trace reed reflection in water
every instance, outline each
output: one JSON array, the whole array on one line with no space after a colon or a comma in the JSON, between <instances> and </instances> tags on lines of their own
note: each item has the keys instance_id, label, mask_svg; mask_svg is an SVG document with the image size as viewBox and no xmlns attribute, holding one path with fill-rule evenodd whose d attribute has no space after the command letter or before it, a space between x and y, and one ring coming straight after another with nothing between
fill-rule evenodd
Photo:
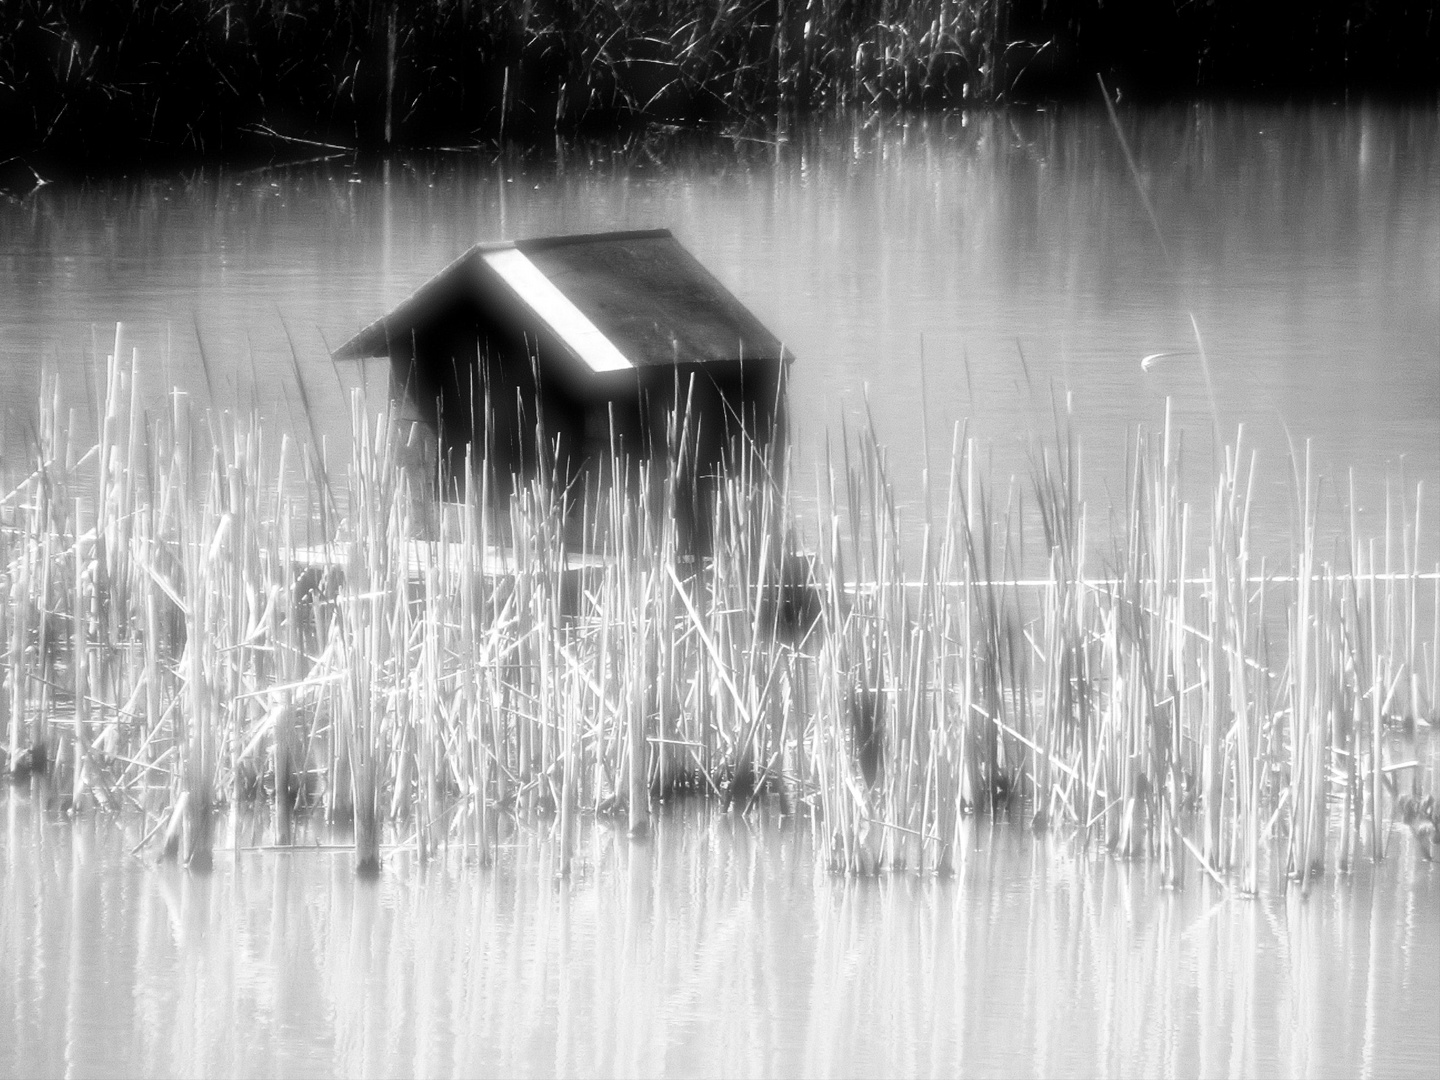
<instances>
[{"instance_id":1,"label":"reed reflection in water","mask_svg":"<svg viewBox=\"0 0 1440 1080\"><path fill-rule=\"evenodd\" d=\"M1408 834L1396 829L1386 863L1322 882L1308 898L1234 899L1201 881L1182 893L1164 893L1150 867L1083 852L1063 838L1036 839L1017 825L974 823L957 877L845 881L818 871L813 837L805 823L687 808L661 816L651 840L635 843L601 825L585 834L577 877L562 883L544 822L516 830L493 867L481 870L454 856L422 866L394 852L379 883L357 881L347 855L319 850L221 855L211 876L145 864L124 854L142 835L139 822L53 819L19 791L5 796L0 911L0 1074L535 1075L1426 1075L1440 1052L1434 1009L1440 971L1440 870L1417 858Z\"/></svg>"}]
</instances>

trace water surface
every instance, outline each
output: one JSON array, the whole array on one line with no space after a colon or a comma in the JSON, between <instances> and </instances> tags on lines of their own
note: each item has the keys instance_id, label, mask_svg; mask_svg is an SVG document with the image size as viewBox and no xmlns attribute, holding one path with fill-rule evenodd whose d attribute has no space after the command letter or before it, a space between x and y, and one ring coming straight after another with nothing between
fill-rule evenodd
<instances>
[{"instance_id":1,"label":"water surface","mask_svg":"<svg viewBox=\"0 0 1440 1080\"><path fill-rule=\"evenodd\" d=\"M926 449L939 469L955 421L967 422L999 484L1025 473L1035 433L1049 428L1051 393L1071 406L1086 449L1086 490L1100 502L1118 489L1134 428L1159 423L1168 397L1187 436L1192 498L1205 507L1213 422L1261 452L1257 546L1277 547L1289 533L1288 450L1311 439L1335 526L1347 468L1356 469L1363 524L1382 528L1386 475L1427 484L1421 561L1435 560L1440 514L1440 126L1435 110L1205 107L1127 117L1134 174L1102 114L1080 111L817 123L770 142L677 134L529 156L439 155L360 170L347 160L45 188L23 203L0 205L0 412L6 473L23 463L43 367L59 371L64 399L84 418L120 320L123 351L139 348L151 408L171 385L216 408L257 405L278 430L301 429L297 362L320 429L340 454L359 368L332 369L327 352L479 239L667 225L798 353L793 388L801 485L823 456L824 434L869 415L887 444L907 520L919 520ZM561 883L544 828L517 831L491 869L455 855L423 867L396 850L378 884L355 881L349 853L246 851L197 876L128 855L145 833L140 822L54 818L8 788L0 797L0 1075L393 1075L1430 1075L1440 1057L1440 876L1397 827L1386 862L1326 876L1313 892L1243 900L1195 879L1180 893L1163 892L1151 869L981 821L955 880L840 881L818 870L805 823L688 812L640 845L593 827L577 877Z\"/></svg>"},{"instance_id":2,"label":"water surface","mask_svg":"<svg viewBox=\"0 0 1440 1080\"><path fill-rule=\"evenodd\" d=\"M394 851L378 884L356 881L348 854L320 851L220 853L213 875L193 874L126 855L140 838L139 823L48 817L21 793L4 796L0 903L0 1075L605 1075L1428 1076L1440 1051L1434 1003L1440 987L1440 868L1418 858L1407 833L1393 833L1389 860L1323 881L1309 894L1242 899L1195 880L1181 893L1164 892L1148 867L1084 852L1070 839L1037 840L1020 826L975 822L955 878L845 881L818 869L807 823L688 810L659 817L655 837L639 844L602 827L587 832L575 878L557 880L555 853L543 826L518 830L487 869L456 855L423 866Z\"/></svg>"},{"instance_id":3,"label":"water surface","mask_svg":"<svg viewBox=\"0 0 1440 1080\"><path fill-rule=\"evenodd\" d=\"M439 155L360 170L346 159L245 172L225 170L42 190L24 204L0 206L0 383L11 456L22 446L43 363L64 371L67 398L84 412L95 369L123 320L156 395L174 382L225 407L256 402L289 427L298 397L290 359L293 340L322 429L343 444L349 416L341 386L358 380L358 368L333 372L326 354L479 239L668 226L800 356L793 375L801 486L808 493L826 432L863 422L866 404L891 454L901 502L911 522L919 521L926 431L937 474L959 420L978 438L998 484L1026 475L1034 433L1050 430L1052 396L1071 403L1086 453L1086 488L1102 514L1108 493L1119 492L1133 429L1162 423L1167 396L1187 433L1192 499L1207 505L1213 419L1231 439L1239 423L1261 456L1257 530L1265 548L1289 538L1289 454L1312 440L1333 526L1353 466L1365 525L1382 528L1385 476L1440 485L1440 123L1435 109L1207 107L1145 111L1124 120L1135 172L1101 110L813 123L771 142L679 133L527 156ZM1440 536L1440 500L1429 498L1424 537ZM1144 371L1142 357L1175 352ZM197 338L211 363L207 388Z\"/></svg>"}]
</instances>

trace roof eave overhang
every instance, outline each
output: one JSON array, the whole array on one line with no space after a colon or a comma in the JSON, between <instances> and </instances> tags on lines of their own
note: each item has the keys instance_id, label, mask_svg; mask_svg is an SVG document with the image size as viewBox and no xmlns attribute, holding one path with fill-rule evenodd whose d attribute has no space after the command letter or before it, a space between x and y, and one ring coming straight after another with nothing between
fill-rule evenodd
<instances>
[{"instance_id":1,"label":"roof eave overhang","mask_svg":"<svg viewBox=\"0 0 1440 1080\"><path fill-rule=\"evenodd\" d=\"M474 245L421 285L390 312L364 327L332 353L332 358L341 361L350 361L392 356L395 339L409 335L417 321L415 314L428 300L438 285L466 272L477 259L482 251L515 245L502 242L491 242Z\"/></svg>"},{"instance_id":2,"label":"roof eave overhang","mask_svg":"<svg viewBox=\"0 0 1440 1080\"><path fill-rule=\"evenodd\" d=\"M487 254L510 250L536 250L604 239L652 239L671 238L673 234L667 228L594 234L580 234L515 241L487 241L476 243L422 285L390 312L366 326L331 353L335 361L351 361L394 356L396 342L409 336L421 320L420 314L437 289L451 278L468 273L490 275L514 301L530 309L544 323L544 316L534 312L533 305L511 287L485 258ZM552 348L564 355L577 374L610 377L617 374L622 378L650 367L669 366L633 364L618 371L598 372L563 335L551 333L546 335ZM737 357L726 360L676 360L681 364L701 366L755 363L780 363L787 368L796 358L791 351L779 343L779 356ZM713 274L691 257L699 271L713 281Z\"/></svg>"}]
</instances>

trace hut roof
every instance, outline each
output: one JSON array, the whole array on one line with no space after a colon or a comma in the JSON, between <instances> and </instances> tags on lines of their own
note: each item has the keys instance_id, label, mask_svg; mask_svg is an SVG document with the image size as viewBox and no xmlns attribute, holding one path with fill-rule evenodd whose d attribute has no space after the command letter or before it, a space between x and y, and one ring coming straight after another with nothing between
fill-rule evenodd
<instances>
[{"instance_id":1,"label":"hut roof","mask_svg":"<svg viewBox=\"0 0 1440 1080\"><path fill-rule=\"evenodd\" d=\"M477 244L419 289L393 311L365 328L335 352L337 360L392 355L392 343L408 339L457 303L493 304L497 311L516 311L544 326L589 370L599 372L676 364L758 360L787 361L793 357L763 325L665 229L570 236Z\"/></svg>"}]
</instances>

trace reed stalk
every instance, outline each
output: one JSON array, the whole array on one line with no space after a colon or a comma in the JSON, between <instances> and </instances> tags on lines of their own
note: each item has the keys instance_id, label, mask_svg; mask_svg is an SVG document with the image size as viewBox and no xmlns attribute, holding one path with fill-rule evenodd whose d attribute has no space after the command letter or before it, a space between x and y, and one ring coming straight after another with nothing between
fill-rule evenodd
<instances>
[{"instance_id":1,"label":"reed stalk","mask_svg":"<svg viewBox=\"0 0 1440 1080\"><path fill-rule=\"evenodd\" d=\"M1021 808L1035 828L1062 829L1125 858L1156 857L1173 888L1193 871L1253 894L1267 875L1307 890L1328 867L1384 855L1397 782L1386 730L1435 715L1435 631L1419 544L1419 499L1392 498L1388 555L1351 525L1334 564L1321 557L1319 481L1308 461L1295 463L1296 541L1280 573L1254 558L1251 525L1260 466L1238 437L1222 454L1207 508L1183 501L1181 434L1171 423L1133 444L1105 558L1083 492L1080 438L1058 403L1053 435L1033 457L1028 496L995 487L959 427L912 552L875 425L842 434L816 478L818 514L804 518L791 500L788 457L748 442L744 418L733 418L734 446L715 476L695 472L701 419L678 407L651 458L638 460L617 444L602 474L577 487L538 424L538 472L508 480L474 447L455 503L427 504L416 436L353 400L349 473L332 471L322 449L270 441L254 416L195 412L178 394L154 421L141 414L136 359L120 362L108 361L92 453L49 383L37 420L36 459L0 503L0 668L7 769L36 772L78 811L138 806L153 818L160 848L196 870L243 842L239 818L268 802L275 843L292 843L299 815L316 809L354 825L357 870L378 873L386 843L412 843L423 860L457 849L488 862L503 814L555 813L559 874L574 872L580 815L618 813L632 834L649 829L660 802L695 793L743 813L760 799L814 813L824 832L818 855L837 874L958 870L963 817Z\"/></svg>"}]
</instances>

